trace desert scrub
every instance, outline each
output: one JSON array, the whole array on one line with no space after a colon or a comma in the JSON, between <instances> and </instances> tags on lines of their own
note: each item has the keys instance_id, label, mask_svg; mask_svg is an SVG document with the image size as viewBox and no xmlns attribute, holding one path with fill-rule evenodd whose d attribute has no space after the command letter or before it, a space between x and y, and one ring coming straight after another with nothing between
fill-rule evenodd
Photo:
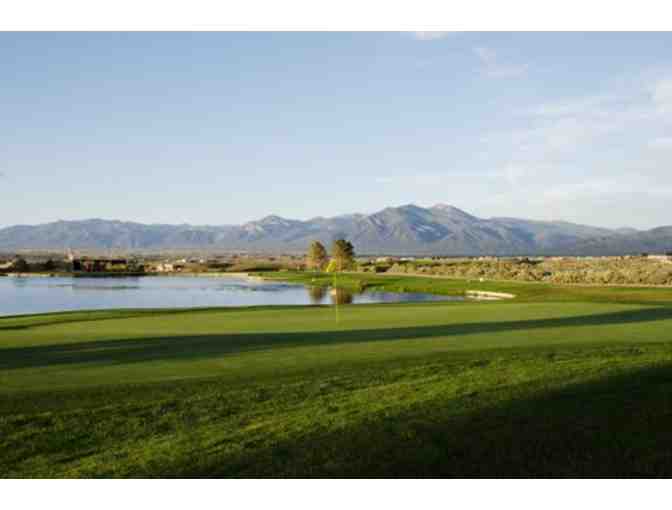
<instances>
[{"instance_id":1,"label":"desert scrub","mask_svg":"<svg viewBox=\"0 0 672 510\"><path fill-rule=\"evenodd\" d=\"M612 258L568 258L535 260L519 259L473 260L450 261L419 266L412 263L394 263L387 272L394 274L421 274L443 276L453 278L499 280L542 281L565 284L587 284L672 285L672 264L640 257L623 258L615 257Z\"/></svg>"}]
</instances>

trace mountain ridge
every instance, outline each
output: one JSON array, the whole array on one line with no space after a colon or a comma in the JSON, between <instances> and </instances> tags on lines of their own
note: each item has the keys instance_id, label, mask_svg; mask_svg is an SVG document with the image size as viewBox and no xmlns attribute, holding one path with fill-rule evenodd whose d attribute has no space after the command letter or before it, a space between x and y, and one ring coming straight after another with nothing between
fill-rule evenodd
<instances>
[{"instance_id":1,"label":"mountain ridge","mask_svg":"<svg viewBox=\"0 0 672 510\"><path fill-rule=\"evenodd\" d=\"M371 214L354 213L330 217L319 216L306 220L289 219L273 214L238 225L145 224L137 222L96 218L69 221L62 220L36 225L16 225L0 229L0 250L23 249L124 249L147 250L176 249L212 249L238 251L278 251L295 252L304 251L313 239L327 244L339 237L350 239L359 253L376 254L442 255L540 255L544 254L571 255L618 255L644 251L659 252L672 250L672 226L663 226L648 230L639 230L628 228L611 229L573 223L560 220L547 221L508 217L480 218L451 205L440 203L427 208L412 204L384 208Z\"/></svg>"}]
</instances>

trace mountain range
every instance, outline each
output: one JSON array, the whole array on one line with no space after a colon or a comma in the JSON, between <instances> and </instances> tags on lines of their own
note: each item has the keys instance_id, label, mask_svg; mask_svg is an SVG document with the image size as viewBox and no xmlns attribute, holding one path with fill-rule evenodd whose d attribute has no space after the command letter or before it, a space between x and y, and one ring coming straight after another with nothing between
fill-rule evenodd
<instances>
[{"instance_id":1,"label":"mountain range","mask_svg":"<svg viewBox=\"0 0 672 510\"><path fill-rule=\"evenodd\" d=\"M272 252L304 252L312 239L328 244L340 237L350 240L359 254L454 255L535 255L539 254L578 255L615 255L645 252L666 252L672 250L672 225L643 231L629 228L610 229L557 221L538 221L505 217L479 218L450 205L440 204L427 208L411 205L389 207L373 214L353 214L328 218L318 217L303 221L287 219L273 215L241 225L206 226L151 224L95 219L76 221L59 221L38 225L20 225L0 229L0 251L23 249L117 249L142 250L197 249Z\"/></svg>"}]
</instances>

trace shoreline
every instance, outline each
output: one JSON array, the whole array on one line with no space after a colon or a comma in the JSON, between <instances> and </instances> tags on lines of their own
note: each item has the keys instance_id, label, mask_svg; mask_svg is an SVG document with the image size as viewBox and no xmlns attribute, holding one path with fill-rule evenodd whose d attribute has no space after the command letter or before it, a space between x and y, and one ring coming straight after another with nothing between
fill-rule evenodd
<instances>
[{"instance_id":1,"label":"shoreline","mask_svg":"<svg viewBox=\"0 0 672 510\"><path fill-rule=\"evenodd\" d=\"M244 272L228 273L219 272L215 273L180 273L182 272L174 273L59 273L55 272L51 273L32 272L30 273L0 273L0 277L21 278L100 278L153 277L179 277L183 276L188 277L242 277L255 278Z\"/></svg>"},{"instance_id":2,"label":"shoreline","mask_svg":"<svg viewBox=\"0 0 672 510\"><path fill-rule=\"evenodd\" d=\"M116 277L120 278L131 277L207 277L217 278L236 277L257 280L266 280L266 277L255 272L193 272L149 273L49 273L32 272L34 273L0 273L0 277L21 278L29 278L33 277L42 278L56 277L65 278L99 278ZM649 288L672 289L672 285L637 283L606 284L596 283L559 283L544 281L508 279L486 279L480 280L449 276L417 273L389 273L375 273L375 276L388 277L415 277L431 279L462 281L469 283L504 283L526 285L542 285L566 288L626 288L630 289L637 288ZM368 273L360 272L345 271L340 274L362 275ZM278 275L280 271L269 271L269 274Z\"/></svg>"},{"instance_id":3,"label":"shoreline","mask_svg":"<svg viewBox=\"0 0 672 510\"><path fill-rule=\"evenodd\" d=\"M487 291L473 290L466 290L465 295L469 298L480 300L493 300L514 299L517 295L509 293Z\"/></svg>"},{"instance_id":4,"label":"shoreline","mask_svg":"<svg viewBox=\"0 0 672 510\"><path fill-rule=\"evenodd\" d=\"M530 280L502 279L472 279L461 277L456 277L444 275L423 274L419 273L394 273L375 273L376 276L404 277L402 276L450 280L478 283L500 283L521 284L542 285L572 288L580 287L599 288L605 287L612 288L649 288L672 289L672 285L661 284L631 283L613 284L589 283L559 283L546 281ZM363 274L356 272L348 272L348 274Z\"/></svg>"}]
</instances>

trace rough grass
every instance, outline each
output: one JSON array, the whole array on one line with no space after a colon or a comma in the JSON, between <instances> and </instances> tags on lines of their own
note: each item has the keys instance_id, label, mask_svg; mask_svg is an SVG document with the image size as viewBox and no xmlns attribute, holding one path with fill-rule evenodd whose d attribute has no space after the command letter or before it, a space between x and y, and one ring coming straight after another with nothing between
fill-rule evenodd
<instances>
[{"instance_id":1,"label":"rough grass","mask_svg":"<svg viewBox=\"0 0 672 510\"><path fill-rule=\"evenodd\" d=\"M481 278L495 280L538 281L563 284L628 284L651 285L672 285L672 265L669 260L657 260L639 257L607 257L589 258L573 257L534 259L511 259L503 258L491 260L457 259L449 261L414 261L398 262L387 268L389 272L400 274L431 274L464 279L470 278L475 279Z\"/></svg>"},{"instance_id":2,"label":"rough grass","mask_svg":"<svg viewBox=\"0 0 672 510\"><path fill-rule=\"evenodd\" d=\"M146 477L487 476L671 476L672 472L672 324L672 291L660 289L570 289L531 285L478 284L479 289L515 293L516 300L485 303L419 303L330 307L80 312L0 319L0 475L8 477ZM466 282L368 276L356 285L454 293L475 287Z\"/></svg>"}]
</instances>

